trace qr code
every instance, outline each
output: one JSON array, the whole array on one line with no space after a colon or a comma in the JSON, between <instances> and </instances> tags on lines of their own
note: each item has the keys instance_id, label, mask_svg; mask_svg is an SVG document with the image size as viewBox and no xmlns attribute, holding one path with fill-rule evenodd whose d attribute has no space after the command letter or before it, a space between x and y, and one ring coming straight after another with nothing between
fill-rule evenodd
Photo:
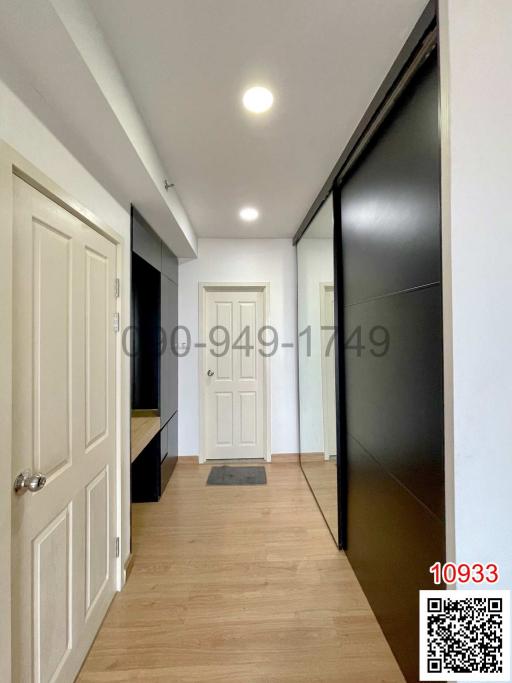
<instances>
[{"instance_id":1,"label":"qr code","mask_svg":"<svg viewBox=\"0 0 512 683\"><path fill-rule=\"evenodd\" d=\"M506 590L437 590L433 591L420 591L420 681L510 681L510 591Z\"/></svg>"}]
</instances>

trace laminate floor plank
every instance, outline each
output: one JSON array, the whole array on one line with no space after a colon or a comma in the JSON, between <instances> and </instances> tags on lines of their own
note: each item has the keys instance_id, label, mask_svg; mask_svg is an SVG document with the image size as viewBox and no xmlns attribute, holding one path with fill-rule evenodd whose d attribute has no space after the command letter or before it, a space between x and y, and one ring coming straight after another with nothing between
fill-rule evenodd
<instances>
[{"instance_id":1,"label":"laminate floor plank","mask_svg":"<svg viewBox=\"0 0 512 683\"><path fill-rule=\"evenodd\" d=\"M256 683L405 683L396 662L343 552L338 551L296 462L266 465L267 486L206 487L209 466L191 465L177 467L159 504L133 505L133 568L124 590L117 595L77 680L81 683L114 683L142 681L153 683L189 682Z\"/></svg>"}]
</instances>

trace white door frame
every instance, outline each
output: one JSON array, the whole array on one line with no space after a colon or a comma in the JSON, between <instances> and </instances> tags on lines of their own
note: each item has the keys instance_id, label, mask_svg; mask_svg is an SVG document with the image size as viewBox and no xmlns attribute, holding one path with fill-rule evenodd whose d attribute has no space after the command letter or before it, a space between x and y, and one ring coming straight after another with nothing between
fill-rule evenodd
<instances>
[{"instance_id":1,"label":"white door frame","mask_svg":"<svg viewBox=\"0 0 512 683\"><path fill-rule=\"evenodd\" d=\"M263 292L263 315L264 325L270 325L270 282L234 282L212 283L198 283L199 306L198 345L206 342L207 338L205 334L206 326L206 293L212 291L247 290L255 290ZM206 431L205 426L206 404L205 378L207 347L198 346L199 362L199 376L198 380L199 402L199 428L200 432L198 460L200 464L206 463ZM265 461L271 463L271 393L270 370L270 357L263 357L264 377L264 393L263 397L265 421L264 429Z\"/></svg>"},{"instance_id":2,"label":"white door frame","mask_svg":"<svg viewBox=\"0 0 512 683\"><path fill-rule=\"evenodd\" d=\"M6 681L11 679L11 618L12 611L11 588L11 519L12 487L15 475L12 469L12 357L13 335L12 317L13 307L12 290L13 256L14 189L13 176L19 177L93 229L101 234L116 246L116 261L117 277L122 278L125 268L123 261L123 237L88 210L6 143L0 140L0 318L2 331L0 337L0 431L2 437L0 441L0 614L2 619L0 645L0 669ZM130 388L125 385L121 369L122 359L122 334L118 334L116 342L116 498L116 535L123 540L122 530L129 521L122 518L122 480L123 468L129 467L129 446L123 426L122 396ZM121 589L124 582L123 553L120 552L115 565L117 590ZM126 303L117 298L117 307L121 331L128 320Z\"/></svg>"}]
</instances>

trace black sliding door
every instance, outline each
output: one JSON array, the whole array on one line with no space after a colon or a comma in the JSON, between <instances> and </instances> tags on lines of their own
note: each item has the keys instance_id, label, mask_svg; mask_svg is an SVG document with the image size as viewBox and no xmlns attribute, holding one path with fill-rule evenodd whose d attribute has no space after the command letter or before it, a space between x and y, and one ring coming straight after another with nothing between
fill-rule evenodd
<instances>
[{"instance_id":1,"label":"black sliding door","mask_svg":"<svg viewBox=\"0 0 512 683\"><path fill-rule=\"evenodd\" d=\"M343 267L345 350L345 389L347 432L344 515L346 553L408 681L418 681L418 590L433 588L428 567L445 556L442 367L442 309L440 231L440 148L438 126L438 93L437 54L435 50L420 68L337 192L338 223L341 227L341 259Z\"/></svg>"}]
</instances>

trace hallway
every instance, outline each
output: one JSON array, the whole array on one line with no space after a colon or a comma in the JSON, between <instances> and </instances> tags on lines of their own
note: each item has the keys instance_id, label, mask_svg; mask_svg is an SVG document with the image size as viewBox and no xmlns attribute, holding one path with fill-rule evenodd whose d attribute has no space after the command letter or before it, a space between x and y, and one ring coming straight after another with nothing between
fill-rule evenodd
<instances>
[{"instance_id":1,"label":"hallway","mask_svg":"<svg viewBox=\"0 0 512 683\"><path fill-rule=\"evenodd\" d=\"M123 592L117 595L78 679L82 683L145 681L166 683L191 681L296 682L398 683L404 680L344 554L337 550L298 465L290 463L266 465L268 485L247 487L205 486L210 466L178 465L160 503L133 505L133 537L134 567Z\"/></svg>"}]
</instances>

